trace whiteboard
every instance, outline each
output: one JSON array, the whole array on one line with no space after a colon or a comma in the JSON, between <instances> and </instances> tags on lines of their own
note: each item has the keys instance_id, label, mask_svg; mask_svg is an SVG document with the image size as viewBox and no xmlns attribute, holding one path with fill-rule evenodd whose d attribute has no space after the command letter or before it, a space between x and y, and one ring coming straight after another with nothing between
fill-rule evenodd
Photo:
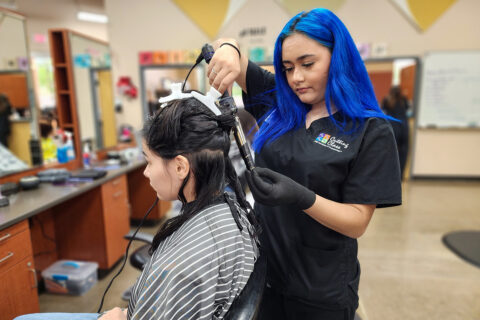
<instances>
[{"instance_id":1,"label":"whiteboard","mask_svg":"<svg viewBox=\"0 0 480 320\"><path fill-rule=\"evenodd\" d=\"M437 127L442 128L480 128L480 51L449 51L444 52L432 52L425 55L423 61L423 68L420 87L420 97L418 115L418 126L421 128Z\"/></svg>"}]
</instances>

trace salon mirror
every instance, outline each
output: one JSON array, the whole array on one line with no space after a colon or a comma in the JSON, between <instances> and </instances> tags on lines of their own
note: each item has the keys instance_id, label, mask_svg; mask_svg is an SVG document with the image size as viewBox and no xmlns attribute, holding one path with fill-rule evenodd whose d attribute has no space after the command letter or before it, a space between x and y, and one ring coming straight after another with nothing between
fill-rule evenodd
<instances>
[{"instance_id":1,"label":"salon mirror","mask_svg":"<svg viewBox=\"0 0 480 320\"><path fill-rule=\"evenodd\" d=\"M162 97L167 96L171 93L171 84L181 82L183 83L192 65L186 64L167 64L163 65L143 65L140 67L141 79L141 87L142 103L144 118L155 113L160 107L158 99ZM205 93L207 80L206 79L205 65L202 63L194 68L191 73L185 86L185 90L196 90Z\"/></svg>"},{"instance_id":2,"label":"salon mirror","mask_svg":"<svg viewBox=\"0 0 480 320\"><path fill-rule=\"evenodd\" d=\"M110 63L110 51L108 43L74 32L69 32L71 59L73 66L73 73L77 106L77 113L79 118L80 132L82 144L89 143L93 150L98 150L115 146L117 143L117 132L114 108L114 91Z\"/></svg>"},{"instance_id":3,"label":"salon mirror","mask_svg":"<svg viewBox=\"0 0 480 320\"><path fill-rule=\"evenodd\" d=\"M0 171L0 177L28 169L33 165L40 164L41 160L32 161L30 140L37 137L37 125L36 114L28 49L25 17L15 12L0 8L0 126Z\"/></svg>"}]
</instances>

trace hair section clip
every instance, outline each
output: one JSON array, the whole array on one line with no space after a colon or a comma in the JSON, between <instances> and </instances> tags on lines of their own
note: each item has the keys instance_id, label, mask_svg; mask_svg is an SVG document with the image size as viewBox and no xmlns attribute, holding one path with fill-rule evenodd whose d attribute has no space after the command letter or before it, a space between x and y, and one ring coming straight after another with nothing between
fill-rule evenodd
<instances>
[{"instance_id":1,"label":"hair section clip","mask_svg":"<svg viewBox=\"0 0 480 320\"><path fill-rule=\"evenodd\" d=\"M172 83L171 85L171 89L172 93L169 95L165 97L161 97L158 101L162 104L161 107L164 107L166 103L174 100L187 98L192 97L192 93L186 93L182 92L182 83Z\"/></svg>"},{"instance_id":2,"label":"hair section clip","mask_svg":"<svg viewBox=\"0 0 480 320\"><path fill-rule=\"evenodd\" d=\"M219 98L220 98L222 94L218 92L215 88L211 87L209 91L206 95L193 91L190 93L186 93L182 92L182 83L173 83L171 86L172 93L165 97L163 97L158 100L162 108L165 107L168 102L175 100L183 99L193 97L204 104L206 106L217 116L222 114L214 102Z\"/></svg>"},{"instance_id":3,"label":"hair section clip","mask_svg":"<svg viewBox=\"0 0 480 320\"><path fill-rule=\"evenodd\" d=\"M209 91L206 95L203 95L197 92L190 92L193 97L201 102L211 110L217 116L222 114L222 113L218 108L215 103L222 95L221 93L217 91L214 87L211 87Z\"/></svg>"}]
</instances>

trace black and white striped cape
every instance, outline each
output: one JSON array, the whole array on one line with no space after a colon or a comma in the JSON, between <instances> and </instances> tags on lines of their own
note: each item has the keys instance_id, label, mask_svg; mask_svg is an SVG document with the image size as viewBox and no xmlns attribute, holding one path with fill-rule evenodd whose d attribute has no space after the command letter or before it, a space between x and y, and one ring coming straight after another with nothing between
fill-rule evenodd
<instances>
[{"instance_id":1,"label":"black and white striped cape","mask_svg":"<svg viewBox=\"0 0 480 320\"><path fill-rule=\"evenodd\" d=\"M245 285L253 269L258 253L257 245L248 230L252 231L252 227L247 219L244 211L237 207L243 231L240 231L232 215L231 209L227 203L219 203L204 209L182 225L177 231L162 242L152 256L134 286L128 308L127 318L137 320L162 319L222 319L233 301L239 294Z\"/></svg>"}]
</instances>

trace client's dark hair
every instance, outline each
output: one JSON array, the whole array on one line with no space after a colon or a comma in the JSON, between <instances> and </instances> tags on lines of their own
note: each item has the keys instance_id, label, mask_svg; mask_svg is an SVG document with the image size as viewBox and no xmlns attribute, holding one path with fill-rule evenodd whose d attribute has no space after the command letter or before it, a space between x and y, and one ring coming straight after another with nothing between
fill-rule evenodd
<instances>
[{"instance_id":1,"label":"client's dark hair","mask_svg":"<svg viewBox=\"0 0 480 320\"><path fill-rule=\"evenodd\" d=\"M248 202L246 198L228 154L230 147L230 132L235 123L235 117L231 114L224 114L217 116L199 101L194 98L171 101L144 125L143 134L146 144L153 153L166 160L172 159L178 155L184 155L189 161L191 170L185 179L179 191L178 198L183 203L180 215L166 221L155 236L150 250L151 254L164 239L179 229L181 225L205 207L215 202L219 197L224 195L226 186L233 188L238 204L247 212L247 216L254 229L258 230L258 225ZM184 193L184 188L190 177L190 173L194 175L196 200L187 204ZM239 228L238 213L230 198L225 196Z\"/></svg>"}]
</instances>

